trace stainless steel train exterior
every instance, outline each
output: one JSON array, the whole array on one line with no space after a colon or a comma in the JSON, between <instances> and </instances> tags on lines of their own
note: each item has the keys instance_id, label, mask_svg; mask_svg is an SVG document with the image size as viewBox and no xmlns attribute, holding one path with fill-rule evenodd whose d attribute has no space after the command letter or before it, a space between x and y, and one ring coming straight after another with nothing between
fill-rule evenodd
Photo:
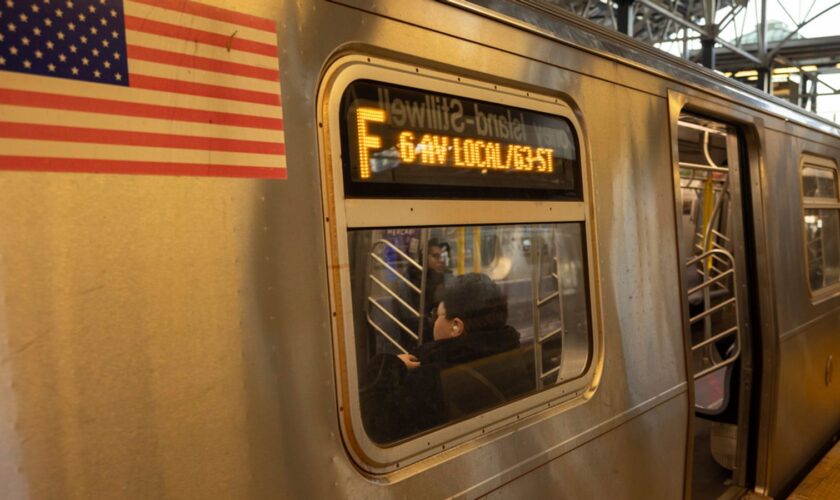
<instances>
[{"instance_id":1,"label":"stainless steel train exterior","mask_svg":"<svg viewBox=\"0 0 840 500\"><path fill-rule=\"evenodd\" d=\"M738 188L732 196L738 237L732 251L739 258L740 394L731 484L772 496L780 493L840 429L840 383L831 380L833 358L840 356L840 288L814 295L809 288L801 186L802 165L811 154L830 169L840 161L840 130L836 125L615 34L608 33L536 1L212 1L213 5L276 20L288 179L272 180L190 176L1 171L0 184L0 495L4 498L392 498L421 497L677 498L692 495L696 442L695 402L684 253L680 249L680 121L686 113L719 122L737 142ZM352 357L353 335L348 234L354 229L570 223L582 226L590 359L580 384L551 388L393 446L380 446L360 433ZM342 192L339 99L354 80L370 80L499 102L565 117L576 133L582 196L572 201L349 197Z\"/></svg>"}]
</instances>

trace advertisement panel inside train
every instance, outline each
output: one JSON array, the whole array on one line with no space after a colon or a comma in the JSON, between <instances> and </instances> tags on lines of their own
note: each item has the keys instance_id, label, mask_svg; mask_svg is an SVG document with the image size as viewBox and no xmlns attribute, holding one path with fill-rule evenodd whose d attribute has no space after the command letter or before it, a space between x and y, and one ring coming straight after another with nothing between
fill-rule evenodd
<instances>
[{"instance_id":1,"label":"advertisement panel inside train","mask_svg":"<svg viewBox=\"0 0 840 500\"><path fill-rule=\"evenodd\" d=\"M398 193L429 193L430 188L458 189L458 193L474 197L519 197L545 199L580 199L580 172L575 134L568 120L559 116L457 96L369 81L355 81L345 90L341 104L343 155L347 195L382 195Z\"/></svg>"}]
</instances>

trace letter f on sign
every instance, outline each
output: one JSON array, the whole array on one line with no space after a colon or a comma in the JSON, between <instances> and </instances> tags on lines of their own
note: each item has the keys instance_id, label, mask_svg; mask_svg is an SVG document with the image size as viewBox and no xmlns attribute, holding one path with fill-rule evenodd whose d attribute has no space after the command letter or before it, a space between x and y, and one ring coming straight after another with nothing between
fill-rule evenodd
<instances>
[{"instance_id":1,"label":"letter f on sign","mask_svg":"<svg viewBox=\"0 0 840 500\"><path fill-rule=\"evenodd\" d=\"M381 137L374 135L369 135L368 130L368 122L385 123L386 114L384 110L376 108L361 107L357 109L357 124L358 136L360 169L359 174L362 179L370 178L371 174L369 155L369 150L382 147L382 142Z\"/></svg>"}]
</instances>

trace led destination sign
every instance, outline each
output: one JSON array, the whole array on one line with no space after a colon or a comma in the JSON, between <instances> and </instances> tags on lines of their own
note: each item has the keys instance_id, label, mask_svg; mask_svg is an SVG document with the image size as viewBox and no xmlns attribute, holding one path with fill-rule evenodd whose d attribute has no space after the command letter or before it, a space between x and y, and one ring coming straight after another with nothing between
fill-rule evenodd
<instances>
[{"instance_id":1,"label":"led destination sign","mask_svg":"<svg viewBox=\"0 0 840 500\"><path fill-rule=\"evenodd\" d=\"M580 175L575 137L570 123L563 117L456 96L367 81L356 81L346 89L341 103L343 151L348 194L395 194L394 190L424 194L448 191L457 196L475 197L580 198Z\"/></svg>"}]
</instances>

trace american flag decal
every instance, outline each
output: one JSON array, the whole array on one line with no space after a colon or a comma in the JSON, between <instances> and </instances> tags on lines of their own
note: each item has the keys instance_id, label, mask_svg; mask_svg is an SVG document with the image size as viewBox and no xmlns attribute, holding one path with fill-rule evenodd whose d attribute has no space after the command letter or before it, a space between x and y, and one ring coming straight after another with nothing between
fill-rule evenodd
<instances>
[{"instance_id":1,"label":"american flag decal","mask_svg":"<svg viewBox=\"0 0 840 500\"><path fill-rule=\"evenodd\" d=\"M286 178L286 164L275 21L187 0L0 0L0 170L125 173L270 178Z\"/></svg>"}]
</instances>

